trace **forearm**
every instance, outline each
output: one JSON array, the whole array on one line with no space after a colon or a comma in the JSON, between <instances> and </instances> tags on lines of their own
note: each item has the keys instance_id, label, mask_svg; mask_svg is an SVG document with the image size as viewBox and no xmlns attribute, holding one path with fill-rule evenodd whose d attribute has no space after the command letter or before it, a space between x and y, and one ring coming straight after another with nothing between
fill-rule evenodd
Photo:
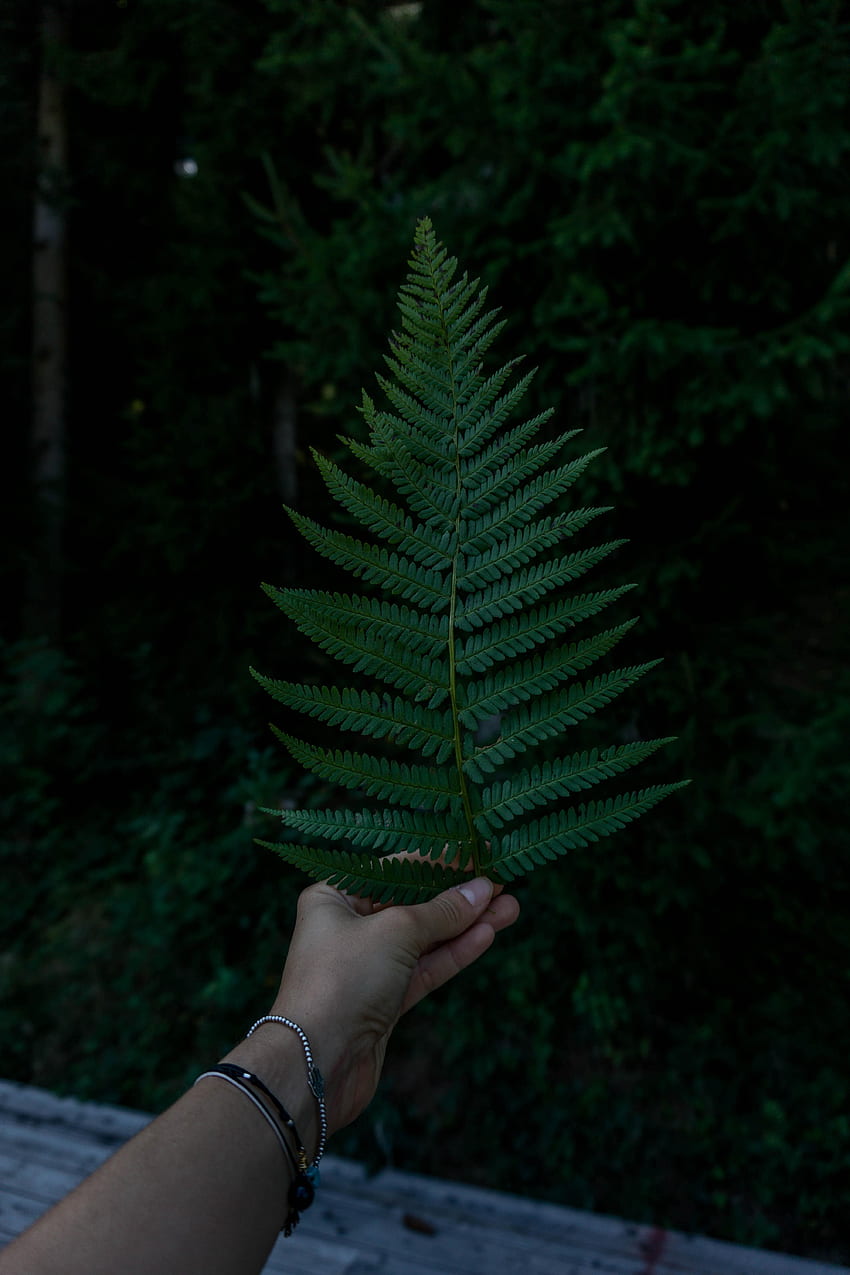
<instances>
[{"instance_id":1,"label":"forearm","mask_svg":"<svg viewBox=\"0 0 850 1275\"><path fill-rule=\"evenodd\" d=\"M219 1076L204 1079L0 1255L0 1275L250 1275L261 1270L289 1211L288 1191L295 1174L275 1131L247 1096ZM343 1128L363 1110L375 1092L389 1036L399 1016L484 954L497 932L517 919L517 901L495 893L491 881L477 880L447 891L425 904L377 909L368 900L353 900L324 885L304 890L280 988L271 1012L293 1019L306 1033L315 1063L324 1076L328 1131ZM315 1159L320 1141L319 1107L307 1081L306 1054L298 1035L282 1023L264 1023L225 1058L257 1076L293 1118L310 1163Z\"/></svg>"},{"instance_id":2,"label":"forearm","mask_svg":"<svg viewBox=\"0 0 850 1275\"><path fill-rule=\"evenodd\" d=\"M0 1275L162 1275L247 1275L261 1270L285 1219L292 1170L272 1130L246 1097L221 1078L204 1079L122 1149L0 1255ZM297 1037L282 1029L241 1042L227 1057L257 1074L290 1112L311 1157L316 1147L316 1102L306 1085L304 1055Z\"/></svg>"}]
</instances>

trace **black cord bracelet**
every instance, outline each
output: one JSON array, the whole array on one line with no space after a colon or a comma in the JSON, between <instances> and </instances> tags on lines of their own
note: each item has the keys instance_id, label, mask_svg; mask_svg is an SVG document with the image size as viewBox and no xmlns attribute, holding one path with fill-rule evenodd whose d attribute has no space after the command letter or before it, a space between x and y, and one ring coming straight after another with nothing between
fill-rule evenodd
<instances>
[{"instance_id":1,"label":"black cord bracelet","mask_svg":"<svg viewBox=\"0 0 850 1275\"><path fill-rule=\"evenodd\" d=\"M313 1203L315 1196L314 1181L317 1174L308 1170L306 1151L298 1133L294 1121L285 1108L259 1077L243 1068L232 1063L222 1062L204 1072L204 1076L219 1076L233 1084L255 1103L271 1121L270 1113L248 1090L247 1085L251 1085L267 1096L274 1106L283 1125L292 1133L297 1149L297 1158L282 1133L279 1137L292 1165L293 1177L287 1193L288 1211L282 1229L288 1238L300 1219L300 1214Z\"/></svg>"},{"instance_id":2,"label":"black cord bracelet","mask_svg":"<svg viewBox=\"0 0 850 1275\"><path fill-rule=\"evenodd\" d=\"M284 1106L259 1077L240 1066L232 1063L223 1062L216 1065L215 1070L250 1084L262 1092L270 1100L277 1112L281 1122L293 1135L299 1154L306 1169L307 1157L306 1150L298 1132L293 1119Z\"/></svg>"}]
</instances>

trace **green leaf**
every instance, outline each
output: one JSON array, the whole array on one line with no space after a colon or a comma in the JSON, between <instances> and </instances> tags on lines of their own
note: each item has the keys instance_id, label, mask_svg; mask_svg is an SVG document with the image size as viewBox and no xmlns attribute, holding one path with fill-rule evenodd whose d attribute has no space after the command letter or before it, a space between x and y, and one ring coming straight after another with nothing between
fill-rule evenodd
<instances>
[{"instance_id":1,"label":"green leaf","mask_svg":"<svg viewBox=\"0 0 850 1275\"><path fill-rule=\"evenodd\" d=\"M330 654L354 667L356 671L375 676L419 700L441 700L443 687L448 694L448 660L440 655L445 644L438 631L447 625L445 619L432 616L418 616L404 608L371 599L319 594L314 591L282 590L267 585L263 588L304 633Z\"/></svg>"},{"instance_id":2,"label":"green leaf","mask_svg":"<svg viewBox=\"0 0 850 1275\"><path fill-rule=\"evenodd\" d=\"M617 774L643 761L661 746L673 741L672 737L643 742L639 741L602 750L595 749L534 766L484 789L482 793L483 808L477 817L489 834L504 824L537 806L551 803Z\"/></svg>"},{"instance_id":3,"label":"green leaf","mask_svg":"<svg viewBox=\"0 0 850 1275\"><path fill-rule=\"evenodd\" d=\"M549 474L539 475L525 487L511 494L504 492L506 499L465 528L465 548L467 552L479 552L498 543L513 530L527 522L543 508L565 492L587 467L589 463L606 449L600 448Z\"/></svg>"},{"instance_id":4,"label":"green leaf","mask_svg":"<svg viewBox=\"0 0 850 1275\"><path fill-rule=\"evenodd\" d=\"M439 814L395 808L376 811L368 809L357 811L330 808L321 810L285 811L283 817L285 824L306 836L332 840L345 840L352 845L386 853L415 853L436 860L444 856L450 861L461 851L465 832L464 821L453 818L448 810Z\"/></svg>"},{"instance_id":5,"label":"green leaf","mask_svg":"<svg viewBox=\"0 0 850 1275\"><path fill-rule=\"evenodd\" d=\"M315 548L329 559L369 582L378 584L408 601L437 611L446 608L449 602L442 575L396 553L368 545L342 533L328 530L292 510L287 510L295 525Z\"/></svg>"},{"instance_id":6,"label":"green leaf","mask_svg":"<svg viewBox=\"0 0 850 1275\"><path fill-rule=\"evenodd\" d=\"M604 545L576 552L563 558L501 574L495 582L463 599L456 611L456 624L461 629L478 627L535 602L558 587L575 579L600 562L611 552L622 545L625 541L614 541Z\"/></svg>"},{"instance_id":7,"label":"green leaf","mask_svg":"<svg viewBox=\"0 0 850 1275\"><path fill-rule=\"evenodd\" d=\"M353 479L313 449L312 454L331 494L370 531L386 540L409 558L429 568L450 570L455 537L435 536L431 528L418 526L400 507L386 500L366 486Z\"/></svg>"},{"instance_id":8,"label":"green leaf","mask_svg":"<svg viewBox=\"0 0 850 1275\"><path fill-rule=\"evenodd\" d=\"M575 725L631 687L641 676L662 661L657 660L630 668L617 670L601 675L590 682L574 685L565 693L561 690L536 698L505 717L499 738L491 744L477 750L464 764L468 772L477 776L492 771L528 749L560 734L565 727Z\"/></svg>"},{"instance_id":9,"label":"green leaf","mask_svg":"<svg viewBox=\"0 0 850 1275\"><path fill-rule=\"evenodd\" d=\"M440 767L414 766L370 755L325 749L296 739L272 726L275 734L286 746L293 758L320 776L383 801L436 811L446 808L458 809L459 787L457 770Z\"/></svg>"},{"instance_id":10,"label":"green leaf","mask_svg":"<svg viewBox=\"0 0 850 1275\"><path fill-rule=\"evenodd\" d=\"M456 670L463 677L482 671L494 664L510 659L558 636L578 623L595 615L635 587L631 584L592 594L586 594L513 615L493 625L477 631L464 638Z\"/></svg>"},{"instance_id":11,"label":"green leaf","mask_svg":"<svg viewBox=\"0 0 850 1275\"><path fill-rule=\"evenodd\" d=\"M401 904L422 901L468 879L468 873L457 869L448 869L439 864L406 858L379 858L367 854L357 855L338 850L328 851L315 847L284 843L272 843L258 839L257 844L270 849L315 880L323 880L349 894L367 896L376 902Z\"/></svg>"},{"instance_id":12,"label":"green leaf","mask_svg":"<svg viewBox=\"0 0 850 1275\"><path fill-rule=\"evenodd\" d=\"M378 738L390 737L393 744L417 749L425 758L435 754L437 763L446 760L454 750L454 734L451 714L444 710L430 709L400 697L348 688L307 686L268 679L252 669L251 673L273 698L289 707L316 717L332 726Z\"/></svg>"},{"instance_id":13,"label":"green leaf","mask_svg":"<svg viewBox=\"0 0 850 1275\"><path fill-rule=\"evenodd\" d=\"M616 796L603 801L592 801L564 812L556 812L517 828L501 839L493 852L492 869L499 878L505 881L524 875L536 866L565 854L570 850L582 848L621 829L673 792L686 786L691 781L685 780Z\"/></svg>"},{"instance_id":14,"label":"green leaf","mask_svg":"<svg viewBox=\"0 0 850 1275\"><path fill-rule=\"evenodd\" d=\"M625 541L565 549L566 542L609 509L563 506L564 498L602 448L558 464L556 458L577 430L535 441L551 410L509 426L534 372L515 378L520 357L487 371L482 358L504 325L485 304L486 290L457 270L426 217L417 226L408 276L399 296L400 324L378 383L388 406L380 408L364 390L360 410L369 440L343 439L354 456L375 474L375 485L352 478L332 462L313 453L332 500L368 534L366 540L290 509L291 520L315 551L389 597L264 586L270 597L310 641L376 686L314 686L253 674L274 699L340 733L381 741L388 756L319 746L273 728L294 759L328 783L355 794L354 809L341 805L283 812L284 824L312 844L281 844L276 852L311 875L388 902L428 897L468 871L510 878L622 827L681 785L668 784L574 808L562 803L644 761L669 739L627 743L551 756L551 741L610 703L660 661L603 672L588 682L576 680L594 662L604 659L636 622L633 618L567 643L563 636L623 597L631 584L564 597L565 586L594 569ZM488 743L476 742L480 726L495 719L498 734ZM398 761L389 750L413 752L415 761Z\"/></svg>"},{"instance_id":15,"label":"green leaf","mask_svg":"<svg viewBox=\"0 0 850 1275\"><path fill-rule=\"evenodd\" d=\"M606 508L576 510L571 514L546 518L535 524L523 528L482 553L471 557L459 572L457 583L459 592L469 593L499 579L503 575L508 575L533 558L579 530L601 513L608 512Z\"/></svg>"},{"instance_id":16,"label":"green leaf","mask_svg":"<svg viewBox=\"0 0 850 1275\"><path fill-rule=\"evenodd\" d=\"M460 707L461 718L473 729L475 725L497 713L521 704L557 686L608 653L637 621L629 620L618 626L564 647L556 647L494 674L490 673L466 684Z\"/></svg>"}]
</instances>

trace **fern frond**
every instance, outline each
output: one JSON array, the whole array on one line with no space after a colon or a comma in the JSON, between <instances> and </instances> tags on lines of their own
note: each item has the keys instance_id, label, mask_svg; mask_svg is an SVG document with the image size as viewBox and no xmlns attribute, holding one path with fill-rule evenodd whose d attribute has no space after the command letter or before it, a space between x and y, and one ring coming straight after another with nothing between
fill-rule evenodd
<instances>
[{"instance_id":1,"label":"fern frond","mask_svg":"<svg viewBox=\"0 0 850 1275\"><path fill-rule=\"evenodd\" d=\"M432 412L417 398L401 389L390 380L377 374L376 380L392 404L396 407L403 422L399 425L401 433L406 433L407 425L416 433L423 433L437 444L444 438L446 415ZM380 419L390 422L392 418L389 413L380 413ZM440 454L439 447L434 447L435 454Z\"/></svg>"},{"instance_id":2,"label":"fern frond","mask_svg":"<svg viewBox=\"0 0 850 1275\"><path fill-rule=\"evenodd\" d=\"M450 713L426 707L401 698L348 688L320 687L295 684L266 678L252 669L251 673L274 699L290 708L306 713L340 729L352 731L375 738L390 738L394 744L416 749L425 757L434 756L438 763L446 760L454 750L453 722Z\"/></svg>"},{"instance_id":3,"label":"fern frond","mask_svg":"<svg viewBox=\"0 0 850 1275\"><path fill-rule=\"evenodd\" d=\"M381 482L381 492L313 451L330 496L359 527L353 534L289 509L293 523L317 552L372 588L372 595L264 586L268 595L310 641L376 686L311 686L253 674L276 701L333 729L413 753L411 762L341 747L323 748L273 728L294 759L328 782L356 794L356 808L285 811L284 828L311 844L285 843L272 848L313 877L386 902L428 897L472 871L507 880L624 826L682 784L658 785L573 807L572 796L610 780L647 759L669 739L639 741L551 756L551 742L624 693L659 660L580 678L629 632L633 619L567 643L573 629L621 599L632 584L566 596L566 587L601 564L624 540L566 550L565 542L609 508L564 507L560 503L603 447L563 462L561 448L578 432L543 434L550 409L507 428L535 373L518 373L521 357L487 370L483 358L505 324L486 304L486 289L462 273L423 218L399 297L400 329L392 335L385 373L376 378L387 406L380 408L364 390L359 410L369 437L341 441ZM495 719L497 736L478 743L480 725Z\"/></svg>"},{"instance_id":4,"label":"fern frond","mask_svg":"<svg viewBox=\"0 0 850 1275\"><path fill-rule=\"evenodd\" d=\"M460 592L469 593L483 588L503 575L508 574L585 526L594 518L609 511L610 507L575 510L570 514L546 518L535 524L525 526L499 544L470 558L459 573L457 583Z\"/></svg>"},{"instance_id":5,"label":"fern frond","mask_svg":"<svg viewBox=\"0 0 850 1275\"><path fill-rule=\"evenodd\" d=\"M440 530L449 531L455 529L458 505L458 494L441 479L439 474L421 463L399 441L380 434L378 425L375 430L386 444L385 453L390 459L389 475L399 494L407 500L412 512L422 518L425 524L435 524Z\"/></svg>"},{"instance_id":6,"label":"fern frond","mask_svg":"<svg viewBox=\"0 0 850 1275\"><path fill-rule=\"evenodd\" d=\"M465 328L469 328L473 321L480 313L487 299L488 288L479 286L481 281L477 278L470 280L467 271L446 290L442 300L442 311L445 323L450 324L462 321ZM484 317L491 320L499 311L491 311ZM399 293L404 294L404 284Z\"/></svg>"},{"instance_id":7,"label":"fern frond","mask_svg":"<svg viewBox=\"0 0 850 1275\"><path fill-rule=\"evenodd\" d=\"M294 510L287 509L292 521L318 552L337 564L344 565L355 575L371 583L376 583L408 601L438 611L447 607L448 600L442 575L396 553L365 544L346 534L327 530Z\"/></svg>"},{"instance_id":8,"label":"fern frond","mask_svg":"<svg viewBox=\"0 0 850 1275\"><path fill-rule=\"evenodd\" d=\"M582 621L592 617L636 587L632 583L592 594L585 594L517 614L513 614L493 625L464 636L457 662L457 673L462 676L468 676L485 670L495 664L511 659L553 639Z\"/></svg>"},{"instance_id":9,"label":"fern frond","mask_svg":"<svg viewBox=\"0 0 850 1275\"><path fill-rule=\"evenodd\" d=\"M496 581L464 598L456 611L456 624L459 629L476 628L525 607L558 587L575 580L625 542L621 540L573 553L562 559L515 570L507 574L500 574Z\"/></svg>"},{"instance_id":10,"label":"fern frond","mask_svg":"<svg viewBox=\"0 0 850 1275\"><path fill-rule=\"evenodd\" d=\"M468 455L474 446L480 446L486 437L491 437L503 418L513 411L534 377L534 372L530 372L502 396L502 390L518 363L522 363L522 358L513 358L510 362L479 383L464 402L457 404L456 426L465 444L464 454ZM486 422L482 417L485 412L487 416Z\"/></svg>"},{"instance_id":11,"label":"fern frond","mask_svg":"<svg viewBox=\"0 0 850 1275\"><path fill-rule=\"evenodd\" d=\"M593 801L570 809L565 813L557 812L517 828L501 840L493 858L492 866L496 876L505 881L524 875L534 867L576 848L582 848L621 829L673 792L686 786L690 780L651 787L598 802Z\"/></svg>"},{"instance_id":12,"label":"fern frond","mask_svg":"<svg viewBox=\"0 0 850 1275\"><path fill-rule=\"evenodd\" d=\"M398 639L411 651L422 655L436 657L445 647L449 632L447 617L419 612L401 605L361 596L333 595L314 590L280 589L270 585L263 585L264 590L277 606L298 623L301 619L329 632L355 641L357 637L378 630L391 641Z\"/></svg>"},{"instance_id":13,"label":"fern frond","mask_svg":"<svg viewBox=\"0 0 850 1275\"><path fill-rule=\"evenodd\" d=\"M522 459L502 466L487 473L474 489L467 492L468 521L480 517L484 518L493 507L499 507L506 498L519 487L523 481L538 470L544 469L548 478L550 463L561 449L563 440L559 438L525 449Z\"/></svg>"},{"instance_id":14,"label":"fern frond","mask_svg":"<svg viewBox=\"0 0 850 1275\"><path fill-rule=\"evenodd\" d=\"M273 726L275 734L287 748L293 758L321 777L381 800L415 809L421 808L437 811L446 808L459 811L460 790L457 770L444 767L413 766L374 756L326 749L297 740Z\"/></svg>"},{"instance_id":15,"label":"fern frond","mask_svg":"<svg viewBox=\"0 0 850 1275\"><path fill-rule=\"evenodd\" d=\"M494 770L519 754L561 733L565 727L576 725L628 689L642 676L661 661L658 660L601 675L590 682L573 686L568 691L545 695L516 710L504 721L501 734L494 742L478 749L463 765L474 778Z\"/></svg>"},{"instance_id":16,"label":"fern frond","mask_svg":"<svg viewBox=\"0 0 850 1275\"><path fill-rule=\"evenodd\" d=\"M337 466L311 448L313 457L332 496L372 533L385 539L407 557L427 568L451 570L454 541L450 538L436 545L433 535L423 531L399 506L393 504L346 474Z\"/></svg>"},{"instance_id":17,"label":"fern frond","mask_svg":"<svg viewBox=\"0 0 850 1275\"><path fill-rule=\"evenodd\" d=\"M564 647L555 647L541 656L535 656L495 675L489 673L466 684L461 707L461 718L472 730L476 724L554 688L567 679L575 676L603 656L608 654L637 621L633 618L613 628Z\"/></svg>"},{"instance_id":18,"label":"fern frond","mask_svg":"<svg viewBox=\"0 0 850 1275\"><path fill-rule=\"evenodd\" d=\"M551 474L539 476L525 487L513 493L504 502L465 527L465 545L467 552L479 552L499 542L501 537L529 521L543 508L564 493L583 472L589 463L606 449L600 448L581 457Z\"/></svg>"},{"instance_id":19,"label":"fern frond","mask_svg":"<svg viewBox=\"0 0 850 1275\"><path fill-rule=\"evenodd\" d=\"M382 854L393 853L417 854L435 860L444 858L450 861L461 851L465 829L463 823L452 819L449 811L438 814L420 811L409 811L399 807L376 811L370 810L322 809L284 812L284 823L303 835L333 841L344 840L352 845L369 849ZM281 812L265 811L272 814Z\"/></svg>"},{"instance_id":20,"label":"fern frond","mask_svg":"<svg viewBox=\"0 0 850 1275\"><path fill-rule=\"evenodd\" d=\"M315 880L322 880L348 893L367 896L376 902L401 904L422 901L468 879L468 873L457 869L448 869L439 864L407 858L380 858L370 855L358 855L338 850L328 851L320 848L290 843L272 843L258 839L257 844L268 848Z\"/></svg>"},{"instance_id":21,"label":"fern frond","mask_svg":"<svg viewBox=\"0 0 850 1275\"><path fill-rule=\"evenodd\" d=\"M483 807L476 816L488 835L492 835L499 827L537 806L549 804L614 776L646 759L659 747L673 741L673 736L650 741L630 743L601 750L595 749L552 761L547 761L526 771L522 771L483 789L481 796Z\"/></svg>"},{"instance_id":22,"label":"fern frond","mask_svg":"<svg viewBox=\"0 0 850 1275\"><path fill-rule=\"evenodd\" d=\"M433 443L434 433L429 423L423 416L419 431L415 430L405 421L393 414L383 411L376 414L373 424L376 432L388 439L405 438L406 448L416 460L427 466L435 466L438 472L442 468L450 480L450 475L442 449Z\"/></svg>"},{"instance_id":23,"label":"fern frond","mask_svg":"<svg viewBox=\"0 0 850 1275\"><path fill-rule=\"evenodd\" d=\"M513 458L538 432L540 425L554 413L550 411L532 418L504 435L488 447L474 453L471 458L461 458L461 472L468 496L474 500L476 485L494 471L498 470Z\"/></svg>"},{"instance_id":24,"label":"fern frond","mask_svg":"<svg viewBox=\"0 0 850 1275\"><path fill-rule=\"evenodd\" d=\"M301 631L324 650L360 672L376 677L417 700L439 700L446 681L448 661L438 656L442 644L428 627L426 621L439 623L440 617L411 615L410 621L405 625L406 609L366 598L353 599L336 595L322 603L308 593L295 590L282 590L266 585L265 590ZM378 627L382 632L380 639L374 635Z\"/></svg>"},{"instance_id":25,"label":"fern frond","mask_svg":"<svg viewBox=\"0 0 850 1275\"><path fill-rule=\"evenodd\" d=\"M480 418L469 423L461 430L458 442L458 452L461 458L465 458L472 454L491 438L516 408L536 374L536 369L531 369L516 384L495 400L488 410L481 414ZM517 358L505 365L505 370L508 376L523 359ZM579 431L573 431L563 437L565 441Z\"/></svg>"}]
</instances>

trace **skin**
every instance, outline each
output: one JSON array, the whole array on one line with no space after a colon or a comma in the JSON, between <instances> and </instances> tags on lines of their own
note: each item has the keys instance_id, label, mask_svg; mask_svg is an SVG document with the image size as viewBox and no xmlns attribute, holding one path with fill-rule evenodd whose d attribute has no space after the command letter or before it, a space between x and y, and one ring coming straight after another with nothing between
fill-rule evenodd
<instances>
[{"instance_id":1,"label":"skin","mask_svg":"<svg viewBox=\"0 0 850 1275\"><path fill-rule=\"evenodd\" d=\"M195 1275L246 1275L261 1271L283 1223L291 1171L271 1130L244 1096L219 1078L204 1078L0 1254L0 1275ZM269 1012L292 1018L304 1028L325 1081L329 1135L351 1122L369 1104L378 1084L389 1038L399 1017L480 957L519 914L518 903L490 882L479 878L418 905L383 907L342 894L327 885L310 886L299 898L297 919L278 993ZM304 1052L296 1034L282 1024L267 1023L225 1056L258 1075L291 1113L311 1159L318 1143L317 1103L307 1088Z\"/></svg>"}]
</instances>

